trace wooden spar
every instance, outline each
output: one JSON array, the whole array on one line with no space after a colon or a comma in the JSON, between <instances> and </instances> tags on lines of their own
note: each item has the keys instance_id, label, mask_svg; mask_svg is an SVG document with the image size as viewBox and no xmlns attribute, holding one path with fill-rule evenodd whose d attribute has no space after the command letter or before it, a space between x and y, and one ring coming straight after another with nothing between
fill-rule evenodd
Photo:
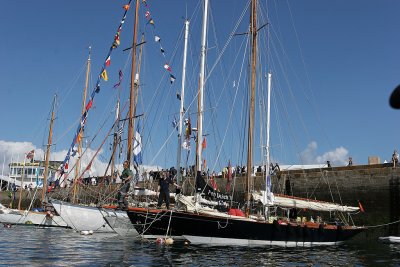
<instances>
[{"instance_id":1,"label":"wooden spar","mask_svg":"<svg viewBox=\"0 0 400 267\"><path fill-rule=\"evenodd\" d=\"M256 72L257 36L256 13L257 0L252 0L251 5L251 30L252 43L251 64L251 81L250 104L249 120L248 137L247 162L246 187L246 214L248 218L250 211L250 191L252 175L253 137L254 125L254 108L255 96L256 76Z\"/></svg>"},{"instance_id":2,"label":"wooden spar","mask_svg":"<svg viewBox=\"0 0 400 267\"><path fill-rule=\"evenodd\" d=\"M43 180L42 195L42 199L41 197L42 205L45 201L45 196L47 189L47 183L49 164L50 152L52 143L52 139L53 125L55 114L55 107L56 103L57 95L55 95L53 101L51 117L49 131L47 144L45 160L44 176Z\"/></svg>"},{"instance_id":3,"label":"wooden spar","mask_svg":"<svg viewBox=\"0 0 400 267\"><path fill-rule=\"evenodd\" d=\"M184 50L182 72L181 92L180 109L179 127L178 136L178 140L177 161L177 169L176 167L177 173L177 184L180 185L181 178L180 167L181 156L182 142L182 128L184 112L184 106L185 86L186 70L187 48L188 43L189 25L189 21L185 19L185 29L184 46Z\"/></svg>"},{"instance_id":4,"label":"wooden spar","mask_svg":"<svg viewBox=\"0 0 400 267\"><path fill-rule=\"evenodd\" d=\"M77 161L75 165L75 176L73 184L73 188L72 203L76 203L76 198L78 187L77 178L78 180L80 169L80 163L82 152L82 138L84 133L84 129L85 128L81 127L80 132L77 137L78 145L78 154ZM82 109L81 115L85 114L86 108L86 101L88 86L90 70L91 62L91 48L89 45L89 54L87 62L86 76L85 85L83 92ZM81 138L78 137L81 136Z\"/></svg>"},{"instance_id":5,"label":"wooden spar","mask_svg":"<svg viewBox=\"0 0 400 267\"><path fill-rule=\"evenodd\" d=\"M196 153L196 164L197 176L201 175L202 156L202 152L203 130L203 120L204 100L203 96L205 77L205 66L206 50L207 30L208 8L208 0L204 0L204 5L203 22L202 29L201 52L201 60L199 80L198 107L198 119L197 124L198 128L197 139L196 148L197 146Z\"/></svg>"},{"instance_id":6,"label":"wooden spar","mask_svg":"<svg viewBox=\"0 0 400 267\"><path fill-rule=\"evenodd\" d=\"M139 0L136 0L135 17L133 33L132 57L131 72L130 95L129 115L128 132L127 156L126 160L130 162L131 162L132 154L132 145L134 130L134 123L133 112L135 103L135 99L136 93L134 92L135 90L135 80L136 58L137 36L138 19L139 5Z\"/></svg>"}]
</instances>

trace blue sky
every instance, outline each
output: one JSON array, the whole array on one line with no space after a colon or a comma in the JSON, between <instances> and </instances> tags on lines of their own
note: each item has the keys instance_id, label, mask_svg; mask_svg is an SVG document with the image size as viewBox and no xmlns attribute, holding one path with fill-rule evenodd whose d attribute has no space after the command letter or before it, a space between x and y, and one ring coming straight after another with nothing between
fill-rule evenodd
<instances>
[{"instance_id":1,"label":"blue sky","mask_svg":"<svg viewBox=\"0 0 400 267\"><path fill-rule=\"evenodd\" d=\"M366 164L369 156L378 156L382 161L389 160L394 149L400 149L398 138L400 112L390 108L388 104L389 95L400 82L399 23L400 1L379 1L290 1L261 1L260 25L268 21L269 26L260 31L260 52L269 51L270 56L260 60L260 82L268 69L273 71L273 105L271 117L271 146L273 160L282 164L322 163L329 159L337 166L344 165L350 155L355 164ZM122 6L128 1L116 0L89 0L73 3L69 1L17 1L4 0L0 12L1 57L3 63L0 67L0 162L6 157L6 163L31 149L41 150L46 142L50 107L53 96L57 92L59 99L54 135L53 159L62 159L71 143L80 113L85 67L89 44L92 48L91 92L114 36L123 12ZM183 18L188 17L192 23L189 44L186 103L194 101L198 81L201 7L197 1L165 1L147 0L156 27L146 24L143 8L140 16L140 32L146 32L146 42L142 59L142 82L138 112L146 114L143 131L145 164L167 167L174 165L176 156L176 140L171 123L179 105L175 93L180 90L183 42L182 38ZM242 147L244 133L240 133L245 94L234 96L237 88L241 91L247 81L246 62L242 65L246 37L234 37L211 73L206 85L205 130L208 145L204 153L209 165L218 170L230 160L236 164L243 164ZM121 46L113 52L108 82L102 82L101 91L96 97L94 110L88 115L87 140L100 133L91 147L92 152L97 149L111 124L109 117L119 93L124 102L128 97L129 53L121 50L131 45L133 13L131 9L121 34ZM218 1L210 1L207 70L210 71L246 5L245 1ZM163 66L167 60L177 80L171 86ZM125 78L119 91L111 87L117 80L119 68L124 70ZM261 163L260 134L256 131L255 162ZM98 160L99 164L108 161L109 145L107 141ZM158 45L154 43L154 34L160 35L167 59L161 56ZM249 19L247 11L236 32L246 32ZM195 112L195 104L186 105L191 113ZM106 126L99 130L104 121ZM193 158L194 148L189 158ZM193 113L190 120L195 121Z\"/></svg>"}]
</instances>

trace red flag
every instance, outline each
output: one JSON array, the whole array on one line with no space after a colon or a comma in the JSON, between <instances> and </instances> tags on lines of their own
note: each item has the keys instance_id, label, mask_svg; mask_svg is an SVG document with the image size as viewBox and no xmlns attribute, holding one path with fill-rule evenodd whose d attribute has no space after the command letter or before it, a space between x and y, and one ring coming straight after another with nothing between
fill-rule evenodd
<instances>
[{"instance_id":1,"label":"red flag","mask_svg":"<svg viewBox=\"0 0 400 267\"><path fill-rule=\"evenodd\" d=\"M105 64L107 65L105 66L110 66L111 62L110 56L108 56L108 59L107 57Z\"/></svg>"},{"instance_id":2,"label":"red flag","mask_svg":"<svg viewBox=\"0 0 400 267\"><path fill-rule=\"evenodd\" d=\"M171 71L171 67L166 63L164 66L165 69L169 71Z\"/></svg>"},{"instance_id":3,"label":"red flag","mask_svg":"<svg viewBox=\"0 0 400 267\"><path fill-rule=\"evenodd\" d=\"M91 108L93 103L93 99L91 99L88 103L86 107L86 111L90 109Z\"/></svg>"},{"instance_id":4,"label":"red flag","mask_svg":"<svg viewBox=\"0 0 400 267\"><path fill-rule=\"evenodd\" d=\"M34 157L34 150L32 150L26 154L26 159L33 159Z\"/></svg>"},{"instance_id":5,"label":"red flag","mask_svg":"<svg viewBox=\"0 0 400 267\"><path fill-rule=\"evenodd\" d=\"M207 144L206 142L206 138L203 138L202 145L202 149L205 149Z\"/></svg>"}]
</instances>

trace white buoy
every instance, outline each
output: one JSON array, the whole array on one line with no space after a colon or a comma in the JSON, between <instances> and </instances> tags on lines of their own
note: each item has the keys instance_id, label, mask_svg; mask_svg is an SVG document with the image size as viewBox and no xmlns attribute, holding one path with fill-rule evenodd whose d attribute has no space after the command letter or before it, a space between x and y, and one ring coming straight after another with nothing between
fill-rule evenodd
<instances>
[{"instance_id":1,"label":"white buoy","mask_svg":"<svg viewBox=\"0 0 400 267\"><path fill-rule=\"evenodd\" d=\"M89 235L89 231L84 230L79 233L82 235Z\"/></svg>"},{"instance_id":2,"label":"white buoy","mask_svg":"<svg viewBox=\"0 0 400 267\"><path fill-rule=\"evenodd\" d=\"M171 238L166 238L165 240L165 244L168 245L172 245L174 242L175 241Z\"/></svg>"}]
</instances>

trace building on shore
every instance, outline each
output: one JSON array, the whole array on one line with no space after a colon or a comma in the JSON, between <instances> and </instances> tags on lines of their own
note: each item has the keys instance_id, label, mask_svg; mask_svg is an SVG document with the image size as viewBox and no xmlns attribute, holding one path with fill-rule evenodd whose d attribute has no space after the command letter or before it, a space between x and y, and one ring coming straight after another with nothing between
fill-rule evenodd
<instances>
[{"instance_id":1,"label":"building on shore","mask_svg":"<svg viewBox=\"0 0 400 267\"><path fill-rule=\"evenodd\" d=\"M43 186L44 172L44 161L36 161L31 162L26 162L24 165L24 162L12 162L8 164L9 170L9 174L7 175L0 176L0 180L2 189L10 190L13 185L17 187L21 187L21 181L23 188L30 188L41 187ZM53 177L62 161L49 161L49 171L48 178L50 181L52 176Z\"/></svg>"}]
</instances>

